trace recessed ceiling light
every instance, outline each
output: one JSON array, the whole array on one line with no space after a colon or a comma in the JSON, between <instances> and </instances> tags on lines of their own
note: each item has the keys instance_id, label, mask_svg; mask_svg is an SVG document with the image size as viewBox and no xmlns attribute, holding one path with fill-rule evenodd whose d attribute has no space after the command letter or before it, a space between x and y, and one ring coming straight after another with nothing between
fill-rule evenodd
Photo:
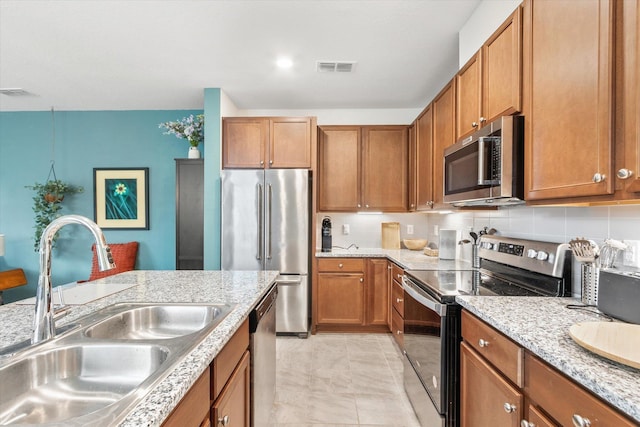
<instances>
[{"instance_id":1,"label":"recessed ceiling light","mask_svg":"<svg viewBox=\"0 0 640 427\"><path fill-rule=\"evenodd\" d=\"M284 57L282 57L278 59L276 63L279 68L286 69L290 68L293 66L293 62L290 58Z\"/></svg>"}]
</instances>

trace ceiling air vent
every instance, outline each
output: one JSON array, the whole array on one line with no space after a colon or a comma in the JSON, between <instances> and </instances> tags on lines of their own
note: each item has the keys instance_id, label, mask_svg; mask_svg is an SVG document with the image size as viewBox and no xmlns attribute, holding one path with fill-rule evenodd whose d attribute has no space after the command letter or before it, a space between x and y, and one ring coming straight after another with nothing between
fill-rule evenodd
<instances>
[{"instance_id":1,"label":"ceiling air vent","mask_svg":"<svg viewBox=\"0 0 640 427\"><path fill-rule=\"evenodd\" d=\"M355 67L356 63L355 61L317 61L317 72L323 73L332 72L344 72L348 73L353 72Z\"/></svg>"},{"instance_id":2,"label":"ceiling air vent","mask_svg":"<svg viewBox=\"0 0 640 427\"><path fill-rule=\"evenodd\" d=\"M0 94L6 95L9 96L17 96L15 97L22 96L27 96L31 94L25 90L21 88L0 88Z\"/></svg>"}]
</instances>

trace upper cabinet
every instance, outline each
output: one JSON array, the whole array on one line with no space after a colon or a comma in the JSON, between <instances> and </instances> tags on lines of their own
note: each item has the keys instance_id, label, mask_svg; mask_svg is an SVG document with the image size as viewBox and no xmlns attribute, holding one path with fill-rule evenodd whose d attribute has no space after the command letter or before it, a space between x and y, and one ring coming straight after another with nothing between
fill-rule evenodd
<instances>
[{"instance_id":1,"label":"upper cabinet","mask_svg":"<svg viewBox=\"0 0 640 427\"><path fill-rule=\"evenodd\" d=\"M455 143L455 89L454 80L451 80L445 87L436 97L432 103L433 113L433 131L432 135L433 147L433 174L432 178L433 192L433 197L431 206L436 207L450 206L443 203L443 189L444 181L443 177L444 153L444 149Z\"/></svg>"},{"instance_id":2,"label":"upper cabinet","mask_svg":"<svg viewBox=\"0 0 640 427\"><path fill-rule=\"evenodd\" d=\"M319 211L359 211L370 210L375 211L402 212L407 210L408 202L408 178L409 132L407 126L322 126L319 132L318 207Z\"/></svg>"},{"instance_id":3,"label":"upper cabinet","mask_svg":"<svg viewBox=\"0 0 640 427\"><path fill-rule=\"evenodd\" d=\"M415 121L415 156L413 160L414 168L414 174L411 175L415 190L415 210L419 211L430 210L433 206L433 174L434 168L433 159L433 109L432 104L429 104Z\"/></svg>"},{"instance_id":4,"label":"upper cabinet","mask_svg":"<svg viewBox=\"0 0 640 427\"><path fill-rule=\"evenodd\" d=\"M310 117L291 118L287 117L235 117L231 118L223 118L222 143L222 162L223 168L300 168L307 169L312 167L312 150L316 129L315 119Z\"/></svg>"},{"instance_id":5,"label":"upper cabinet","mask_svg":"<svg viewBox=\"0 0 640 427\"><path fill-rule=\"evenodd\" d=\"M537 1L525 0L523 13L523 111L525 118L525 199L532 200L552 199L613 194L614 189L613 169L614 99L614 1L579 1L569 0Z\"/></svg>"},{"instance_id":6,"label":"upper cabinet","mask_svg":"<svg viewBox=\"0 0 640 427\"><path fill-rule=\"evenodd\" d=\"M616 41L619 48L618 63L618 70L622 70L622 75L617 81L616 96L621 107L616 118L616 139L622 148L618 151L623 155L616 158L616 177L622 198L640 198L640 37L640 0L621 2L617 11L618 18L616 31L617 37Z\"/></svg>"},{"instance_id":7,"label":"upper cabinet","mask_svg":"<svg viewBox=\"0 0 640 427\"><path fill-rule=\"evenodd\" d=\"M455 80L457 97L456 108L456 140L469 134L496 118L505 115L510 115L521 111L522 97L522 41L521 8L517 8L514 12L493 34L481 48L456 75Z\"/></svg>"}]
</instances>

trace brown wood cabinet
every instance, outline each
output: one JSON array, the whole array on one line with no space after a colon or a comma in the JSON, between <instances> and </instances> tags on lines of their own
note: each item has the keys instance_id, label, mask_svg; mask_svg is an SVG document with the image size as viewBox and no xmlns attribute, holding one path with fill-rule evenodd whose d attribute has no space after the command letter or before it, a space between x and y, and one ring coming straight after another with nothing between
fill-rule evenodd
<instances>
[{"instance_id":1,"label":"brown wood cabinet","mask_svg":"<svg viewBox=\"0 0 640 427\"><path fill-rule=\"evenodd\" d=\"M315 311L314 315L316 330L323 331L388 331L389 315L389 299L390 291L386 259L340 258L317 258L318 276L314 301Z\"/></svg>"},{"instance_id":2,"label":"brown wood cabinet","mask_svg":"<svg viewBox=\"0 0 640 427\"><path fill-rule=\"evenodd\" d=\"M460 365L461 403L460 411L461 427L484 427L507 426L518 427L523 417L523 404L524 400L523 393L504 378L501 373L488 363L464 341L461 345Z\"/></svg>"},{"instance_id":3,"label":"brown wood cabinet","mask_svg":"<svg viewBox=\"0 0 640 427\"><path fill-rule=\"evenodd\" d=\"M523 12L523 111L525 118L525 199L534 200L613 194L614 189L613 169L614 57L614 0L576 1L570 0L542 1L525 0Z\"/></svg>"},{"instance_id":4,"label":"brown wood cabinet","mask_svg":"<svg viewBox=\"0 0 640 427\"><path fill-rule=\"evenodd\" d=\"M250 374L249 369L250 363L250 352L246 350L222 392L218 397L212 407L212 424L216 426L233 427L246 427L250 426Z\"/></svg>"},{"instance_id":5,"label":"brown wood cabinet","mask_svg":"<svg viewBox=\"0 0 640 427\"><path fill-rule=\"evenodd\" d=\"M491 121L503 115L510 115L521 111L522 105L522 43L521 8L517 8L511 16L497 29L476 54L461 69L456 76L456 139L464 137Z\"/></svg>"},{"instance_id":6,"label":"brown wood cabinet","mask_svg":"<svg viewBox=\"0 0 640 427\"><path fill-rule=\"evenodd\" d=\"M408 159L409 149L408 126L322 126L319 133L318 202L318 210L323 211L357 211L364 210L396 212L408 210Z\"/></svg>"},{"instance_id":7,"label":"brown wood cabinet","mask_svg":"<svg viewBox=\"0 0 640 427\"><path fill-rule=\"evenodd\" d=\"M402 276L404 273L403 269L394 263L391 263L391 284L392 288L391 295L391 312L392 318L391 331L396 342L402 351L404 348L404 290L402 286Z\"/></svg>"},{"instance_id":8,"label":"brown wood cabinet","mask_svg":"<svg viewBox=\"0 0 640 427\"><path fill-rule=\"evenodd\" d=\"M443 169L444 163L443 159L444 153L444 149L455 143L455 105L456 93L454 81L452 79L436 97L432 102L433 114L433 132L432 136L433 146L433 173L432 177L433 193L433 207L445 207L449 208L451 206L443 204L444 188Z\"/></svg>"},{"instance_id":9,"label":"brown wood cabinet","mask_svg":"<svg viewBox=\"0 0 640 427\"><path fill-rule=\"evenodd\" d=\"M498 426L553 427L574 425L573 420L585 420L585 426L633 426L637 424L590 392L479 319L464 310L462 316L462 331L460 380L461 388L461 426Z\"/></svg>"},{"instance_id":10,"label":"brown wood cabinet","mask_svg":"<svg viewBox=\"0 0 640 427\"><path fill-rule=\"evenodd\" d=\"M224 168L312 168L312 141L316 131L315 118L309 117L224 117L223 121L222 140L222 163Z\"/></svg>"},{"instance_id":11,"label":"brown wood cabinet","mask_svg":"<svg viewBox=\"0 0 640 427\"><path fill-rule=\"evenodd\" d=\"M433 107L430 103L416 120L415 125L415 157L414 161L415 167L415 173L411 175L415 188L415 210L420 211L429 210L433 208L434 200L434 167L433 144Z\"/></svg>"},{"instance_id":12,"label":"brown wood cabinet","mask_svg":"<svg viewBox=\"0 0 640 427\"><path fill-rule=\"evenodd\" d=\"M250 427L250 378L249 330L248 319L244 322L206 370L194 384L161 426L166 427L203 427L207 426Z\"/></svg>"},{"instance_id":13,"label":"brown wood cabinet","mask_svg":"<svg viewBox=\"0 0 640 427\"><path fill-rule=\"evenodd\" d=\"M617 66L616 96L619 108L616 113L616 190L620 195L619 199L634 199L640 197L640 0L627 0L618 4L616 28Z\"/></svg>"}]
</instances>

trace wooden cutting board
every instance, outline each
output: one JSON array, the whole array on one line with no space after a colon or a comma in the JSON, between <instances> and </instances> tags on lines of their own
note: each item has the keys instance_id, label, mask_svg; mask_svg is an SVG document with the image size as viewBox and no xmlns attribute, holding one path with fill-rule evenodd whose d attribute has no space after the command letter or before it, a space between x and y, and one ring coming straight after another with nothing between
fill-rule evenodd
<instances>
[{"instance_id":1,"label":"wooden cutting board","mask_svg":"<svg viewBox=\"0 0 640 427\"><path fill-rule=\"evenodd\" d=\"M635 368L640 369L640 325L617 322L581 322L571 326L569 330L569 334L576 343L585 348L599 355L609 359Z\"/></svg>"},{"instance_id":2,"label":"wooden cutting board","mask_svg":"<svg viewBox=\"0 0 640 427\"><path fill-rule=\"evenodd\" d=\"M400 222L381 222L382 238L382 242L381 247L384 249L400 249Z\"/></svg>"}]
</instances>

